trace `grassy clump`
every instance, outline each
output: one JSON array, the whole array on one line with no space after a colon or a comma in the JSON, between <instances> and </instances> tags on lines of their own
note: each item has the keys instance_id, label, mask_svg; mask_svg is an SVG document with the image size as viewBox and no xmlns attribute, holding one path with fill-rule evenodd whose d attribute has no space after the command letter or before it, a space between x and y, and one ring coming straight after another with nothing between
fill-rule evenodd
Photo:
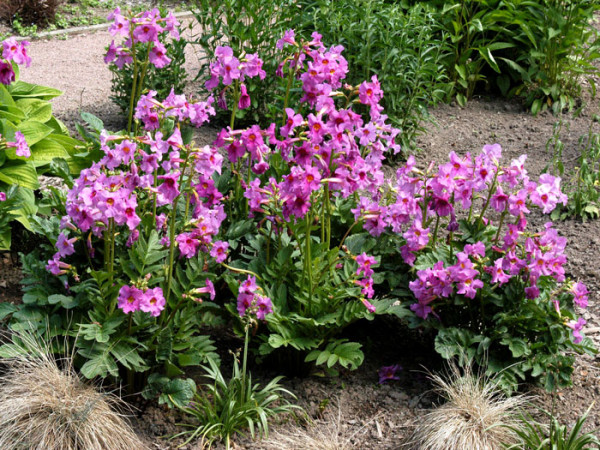
<instances>
[{"instance_id":1,"label":"grassy clump","mask_svg":"<svg viewBox=\"0 0 600 450\"><path fill-rule=\"evenodd\" d=\"M115 409L121 401L114 395L100 392L93 387L85 384L75 372L69 359L59 362L64 366L62 370L48 350L48 345L29 335L22 334L13 339L15 343L3 347L3 363L7 369L0 378L0 448L5 450L16 449L64 450L91 449L131 450L145 447L121 415Z\"/></svg>"}]
</instances>

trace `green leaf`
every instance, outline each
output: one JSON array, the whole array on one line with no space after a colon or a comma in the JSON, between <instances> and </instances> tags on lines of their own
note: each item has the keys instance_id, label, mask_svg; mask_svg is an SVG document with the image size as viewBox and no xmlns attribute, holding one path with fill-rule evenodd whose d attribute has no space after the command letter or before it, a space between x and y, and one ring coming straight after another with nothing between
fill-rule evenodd
<instances>
[{"instance_id":1,"label":"green leaf","mask_svg":"<svg viewBox=\"0 0 600 450\"><path fill-rule=\"evenodd\" d=\"M48 137L41 140L34 145L30 146L31 154L31 159L37 167L38 166L48 164L55 158L62 158L66 160L70 160L70 155L60 143Z\"/></svg>"},{"instance_id":2,"label":"green leaf","mask_svg":"<svg viewBox=\"0 0 600 450\"><path fill-rule=\"evenodd\" d=\"M16 184L23 187L35 190L39 188L38 177L34 164L29 161L14 160L12 161L6 161L4 165L0 169L0 180L8 184Z\"/></svg>"},{"instance_id":3,"label":"green leaf","mask_svg":"<svg viewBox=\"0 0 600 450\"><path fill-rule=\"evenodd\" d=\"M530 355L531 351L529 347L525 341L521 339L509 337L507 337L503 339L502 338L501 343L508 346L514 358L519 358L522 356Z\"/></svg>"},{"instance_id":4,"label":"green leaf","mask_svg":"<svg viewBox=\"0 0 600 450\"><path fill-rule=\"evenodd\" d=\"M43 139L48 136L53 132L53 129L43 123L33 120L28 120L19 124L18 128L23 134L27 143L30 147Z\"/></svg>"},{"instance_id":5,"label":"green leaf","mask_svg":"<svg viewBox=\"0 0 600 450\"><path fill-rule=\"evenodd\" d=\"M81 112L81 118L95 131L100 132L104 129L104 125L103 121L96 116L90 113L86 112Z\"/></svg>"},{"instance_id":6,"label":"green leaf","mask_svg":"<svg viewBox=\"0 0 600 450\"><path fill-rule=\"evenodd\" d=\"M1 304L0 302L0 320L4 319L7 316L17 311L18 307L10 303L6 302L2 302Z\"/></svg>"},{"instance_id":7,"label":"green leaf","mask_svg":"<svg viewBox=\"0 0 600 450\"><path fill-rule=\"evenodd\" d=\"M79 302L73 297L59 294L55 294L48 297L48 303L53 305L60 304L63 308L67 309L71 309L79 305Z\"/></svg>"},{"instance_id":8,"label":"green leaf","mask_svg":"<svg viewBox=\"0 0 600 450\"><path fill-rule=\"evenodd\" d=\"M168 404L170 407L175 406L182 408L188 405L193 399L196 390L196 386L193 380L189 378L185 379L178 379L180 378L171 380L163 387L161 395L159 397L159 404Z\"/></svg>"},{"instance_id":9,"label":"green leaf","mask_svg":"<svg viewBox=\"0 0 600 450\"><path fill-rule=\"evenodd\" d=\"M62 95L62 91L53 88L27 83L22 81L18 81L10 85L8 89L13 98L36 98L44 100L49 100Z\"/></svg>"},{"instance_id":10,"label":"green leaf","mask_svg":"<svg viewBox=\"0 0 600 450\"><path fill-rule=\"evenodd\" d=\"M27 98L24 98L17 101L16 104L23 112L28 119L44 123L48 122L52 117L52 106L49 102L44 100Z\"/></svg>"},{"instance_id":11,"label":"green leaf","mask_svg":"<svg viewBox=\"0 0 600 450\"><path fill-rule=\"evenodd\" d=\"M489 47L484 47L482 48L478 48L479 53L493 70L498 73L501 73L500 68L499 68L497 63L493 56Z\"/></svg>"}]
</instances>

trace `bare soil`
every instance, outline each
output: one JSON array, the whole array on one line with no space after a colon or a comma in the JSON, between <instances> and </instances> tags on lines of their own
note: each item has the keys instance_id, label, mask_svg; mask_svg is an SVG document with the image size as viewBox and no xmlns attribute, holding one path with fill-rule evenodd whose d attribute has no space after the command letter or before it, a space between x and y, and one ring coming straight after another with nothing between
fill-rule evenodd
<instances>
[{"instance_id":1,"label":"bare soil","mask_svg":"<svg viewBox=\"0 0 600 450\"><path fill-rule=\"evenodd\" d=\"M379 319L348 330L364 343L366 358L364 365L355 372L342 372L338 378L288 376L284 384L299 397L299 403L306 408L310 421L300 421L300 432L291 418L272 426L271 433L273 438L302 434L316 436L322 441L344 444L334 448L397 449L415 422L437 399L432 393L423 369L436 370L443 366L431 347L431 341L419 331L407 331L392 319ZM478 152L484 144L501 143L506 160L526 153L531 176L539 175L551 156L545 148L557 118L546 112L534 118L517 103L494 98L475 98L464 108L444 104L431 112L436 124L427 124L428 132L419 138L419 162L425 166L431 159L442 163L450 152ZM66 94L54 100L54 112L73 130L81 111L88 111L100 117L109 129L118 129L124 124L119 110L110 100L110 74L102 61L104 48L112 39L106 31L69 37L65 40L36 40L31 44L32 67L22 70L22 80L60 88ZM559 231L568 238L568 274L586 283L590 291L590 306L583 316L588 322L588 334L600 348L600 267L598 260L600 249L600 221L569 220L557 224ZM558 415L569 425L593 402L600 405L600 356L577 358L573 387L558 392ZM183 420L177 412L137 399L132 402L140 409L133 423L150 448L173 448L182 441L167 441L167 437L182 430L175 425ZM597 111L597 101L586 97L583 112L579 117L564 116L570 130L561 137L565 145L565 160L575 160L579 135L587 134L593 116ZM0 255L0 301L19 301L18 267L12 255ZM400 380L386 385L378 385L377 371L382 365L401 364ZM241 438L236 440L236 448L311 448L310 444L284 447L267 441L255 442ZM223 361L228 360L227 349L242 344L234 338L218 335L217 340L223 351ZM252 373L265 380L280 374L276 367L255 366ZM190 48L186 68L193 79L199 67L194 50ZM586 429L600 428L600 406L592 410ZM549 395L536 389L529 389L547 406L551 404ZM200 138L209 142L216 131L207 127ZM540 226L549 219L536 216L533 221ZM194 449L202 447L197 443L183 448ZM598 123L593 123L593 131L600 132ZM188 93L195 92L192 84Z\"/></svg>"}]
</instances>

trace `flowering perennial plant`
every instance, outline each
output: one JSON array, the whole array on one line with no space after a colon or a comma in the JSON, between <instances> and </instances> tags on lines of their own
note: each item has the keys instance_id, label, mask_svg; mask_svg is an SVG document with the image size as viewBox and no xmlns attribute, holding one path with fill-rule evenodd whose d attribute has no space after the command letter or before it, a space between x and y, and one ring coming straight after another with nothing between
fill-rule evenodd
<instances>
[{"instance_id":1,"label":"flowering perennial plant","mask_svg":"<svg viewBox=\"0 0 600 450\"><path fill-rule=\"evenodd\" d=\"M274 123L265 128L255 125L241 129L235 129L236 110L245 106L244 77L262 76L262 63L257 55L235 56L230 48L219 47L207 86L213 88L221 84L234 91L230 126L220 132L215 143L228 158L231 176L230 193L233 201L230 219L234 224L258 223L260 238L250 238L245 252L230 265L248 270L262 279L274 306L274 313L266 320L271 336L265 336L261 351L265 355L276 348L290 346L299 350L316 350L307 357L323 364L319 348L329 342L329 337L350 323L377 311L377 306L371 303L374 293L372 277L377 260L364 251L353 253L344 244L353 227L369 214L359 213L356 221L348 214L359 191L377 196L384 179L382 168L385 153L400 151L395 139L399 131L389 125L379 103L383 95L376 76L356 87L342 84L348 68L340 46L326 47L316 32L310 41L297 41L293 30L288 30L277 46L284 55L276 74L288 79L280 126ZM356 350L351 358L340 358L339 363L347 367L356 367L362 360L362 353ZM290 107L291 94L296 83L303 94L296 109ZM245 310L249 297L243 292L238 308L240 313ZM338 350L355 348L355 344L336 341ZM379 313L390 305L381 303ZM251 258L249 251L260 258Z\"/></svg>"},{"instance_id":2,"label":"flowering perennial plant","mask_svg":"<svg viewBox=\"0 0 600 450\"><path fill-rule=\"evenodd\" d=\"M395 236L401 259L412 274L407 286L417 301L409 307L418 319L440 330L435 346L445 358L456 355L470 357L476 352L481 363L488 356L493 371L505 367L506 387L516 384L516 377L524 378L526 371L535 377L544 376L547 385L568 382L573 360L560 353L569 347L581 352L590 350L589 342L582 343L580 332L585 321L575 320L576 309L587 307L587 290L585 285L566 279L564 266L566 239L548 222L540 232L527 231L527 216L534 207L548 214L560 203L566 203L566 197L560 190L560 178L544 173L536 182L529 177L524 165L525 155L502 166L500 144L485 145L479 156L450 154L448 162L435 168L433 162L425 171L417 170L413 156L397 172L396 182L380 202L373 202L371 197L360 197L361 210L354 210L356 218L368 211L370 217L363 224L373 237L386 233ZM572 328L574 340L567 338Z\"/></svg>"},{"instance_id":3,"label":"flowering perennial plant","mask_svg":"<svg viewBox=\"0 0 600 450\"><path fill-rule=\"evenodd\" d=\"M104 156L99 162L82 171L67 194L64 216L61 221L55 256L48 262L47 270L67 281L69 276L78 281L83 277L93 279L98 286L100 297L94 300L90 320L102 324L113 323L109 333L111 340L125 339L129 344L139 344L138 349L130 349L133 356L127 360L113 354L114 358L129 370L142 371L153 365L153 360L183 365L201 362L213 348L194 334L199 323L203 299L215 299L215 289L208 271L212 260L222 261L227 255L227 244L216 239L225 216L223 197L216 188L213 176L221 172L222 158L213 146L200 148L183 142L181 128L190 124L201 126L214 112L209 102L190 102L182 95L171 94L161 102L155 99L156 92L151 91L138 102L137 116L145 125L147 133L141 136L113 135L103 132L100 136L100 146ZM81 370L87 377L115 375L116 365L109 360L95 361L95 349L82 348L81 352L90 359ZM77 255L85 255L90 268L83 274L77 273ZM174 354L175 349L163 355L165 342L177 343L184 356ZM81 323L82 328L94 327L94 323ZM195 344L203 344L205 349L195 348ZM161 356L148 356L161 351Z\"/></svg>"},{"instance_id":4,"label":"flowering perennial plant","mask_svg":"<svg viewBox=\"0 0 600 450\"><path fill-rule=\"evenodd\" d=\"M133 66L133 77L132 92L130 98L128 131L131 132L133 110L144 89L149 63L159 70L170 64L172 60L167 55L166 39L170 37L178 42L181 38L179 30L180 24L171 11L162 18L160 11L156 8L133 15L127 15L121 14L121 9L117 7L107 18L112 21L109 31L114 37L120 36L124 41L119 45L113 40L107 49L104 59L105 64L114 64L117 68L122 69L126 66Z\"/></svg>"}]
</instances>

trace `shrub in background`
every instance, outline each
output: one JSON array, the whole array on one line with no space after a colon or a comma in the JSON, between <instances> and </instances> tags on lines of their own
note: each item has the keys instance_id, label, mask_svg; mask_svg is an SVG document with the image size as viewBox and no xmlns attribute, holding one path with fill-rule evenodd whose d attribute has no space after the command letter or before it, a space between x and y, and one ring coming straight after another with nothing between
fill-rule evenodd
<instances>
[{"instance_id":1,"label":"shrub in background","mask_svg":"<svg viewBox=\"0 0 600 450\"><path fill-rule=\"evenodd\" d=\"M522 96L534 115L550 106L555 113L573 107L580 92L581 80L584 76L595 92L595 87L592 75L598 72L591 62L598 57L598 33L590 24L599 5L591 0L562 1L558 0L536 0L524 2L517 0L465 0L449 2L439 0L431 3L437 6L439 22L449 43L450 49L444 59L444 64L453 86L452 94L462 106L484 83L486 90L497 89L505 96Z\"/></svg>"},{"instance_id":2,"label":"shrub in background","mask_svg":"<svg viewBox=\"0 0 600 450\"><path fill-rule=\"evenodd\" d=\"M8 20L11 24L13 20L18 17L23 22L28 25L33 24L39 26L46 26L54 22L57 9L64 0L9 0L0 2L0 19Z\"/></svg>"},{"instance_id":3,"label":"shrub in background","mask_svg":"<svg viewBox=\"0 0 600 450\"><path fill-rule=\"evenodd\" d=\"M323 34L323 41L339 43L344 46L344 55L348 62L349 71L346 78L348 83L356 84L377 74L385 95L382 103L392 123L402 131L399 137L405 149L414 148L416 136L424 131L421 121L428 118L427 108L447 98L449 84L442 58L451 50L439 23L439 14L432 8L420 3L405 10L400 3L390 3L383 0L320 0L310 1L306 0L299 3L302 5L301 30L316 30Z\"/></svg>"},{"instance_id":4,"label":"shrub in background","mask_svg":"<svg viewBox=\"0 0 600 450\"><path fill-rule=\"evenodd\" d=\"M600 217L600 192L598 188L600 181L600 135L593 132L594 123L597 122L598 116L594 115L590 123L587 135L581 135L578 141L577 157L574 169L566 173L563 161L564 144L561 140L561 135L564 125L562 117L554 126L553 136L546 143L547 152L553 151L551 160L544 170L562 177L566 176L565 191L569 198L568 202L560 208L555 209L552 213L552 218L556 220L563 220L569 217L580 217L584 220L591 218L592 219Z\"/></svg>"}]
</instances>

